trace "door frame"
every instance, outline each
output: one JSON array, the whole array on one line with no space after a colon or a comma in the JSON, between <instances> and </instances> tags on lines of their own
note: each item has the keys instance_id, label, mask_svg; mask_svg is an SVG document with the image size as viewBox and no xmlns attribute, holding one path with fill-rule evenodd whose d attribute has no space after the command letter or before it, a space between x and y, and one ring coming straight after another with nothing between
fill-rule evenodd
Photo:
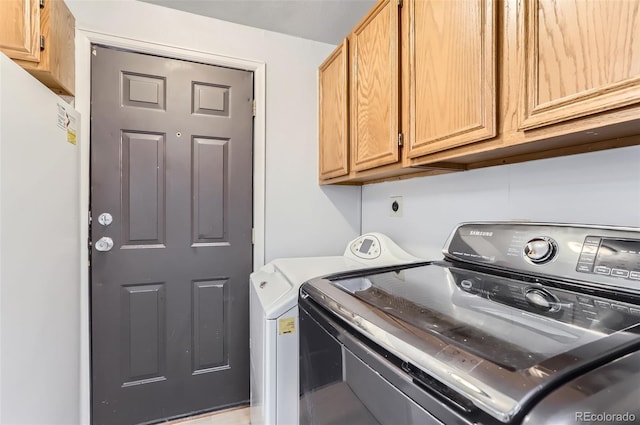
<instances>
[{"instance_id":1,"label":"door frame","mask_svg":"<svg viewBox=\"0 0 640 425\"><path fill-rule=\"evenodd\" d=\"M91 416L90 333L90 270L87 266L89 255L89 224L88 220L90 181L90 115L91 71L91 44L100 44L141 53L147 53L165 57L193 61L201 63L247 70L254 72L254 97L256 104L253 132L253 222L254 228L253 271L265 264L265 180L266 158L266 97L266 66L264 62L231 57L203 51L120 37L115 35L76 28L75 40L76 54L76 90L75 106L81 115L81 135L79 139L80 157L80 246L85 248L81 249L80 288L80 386L79 403L81 423L89 425Z\"/></svg>"}]
</instances>

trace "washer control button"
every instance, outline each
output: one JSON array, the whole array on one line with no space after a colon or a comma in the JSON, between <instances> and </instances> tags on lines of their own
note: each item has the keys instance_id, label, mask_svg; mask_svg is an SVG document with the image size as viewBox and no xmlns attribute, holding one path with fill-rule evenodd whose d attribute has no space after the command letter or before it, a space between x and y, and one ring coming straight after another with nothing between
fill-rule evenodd
<instances>
[{"instance_id":1,"label":"washer control button","mask_svg":"<svg viewBox=\"0 0 640 425\"><path fill-rule=\"evenodd\" d=\"M629 276L629 272L628 270L618 269L612 269L611 274L612 276L626 278Z\"/></svg>"},{"instance_id":2,"label":"washer control button","mask_svg":"<svg viewBox=\"0 0 640 425\"><path fill-rule=\"evenodd\" d=\"M601 238L599 237L588 236L585 240L585 244L593 245L598 246L600 243Z\"/></svg>"},{"instance_id":3,"label":"washer control button","mask_svg":"<svg viewBox=\"0 0 640 425\"><path fill-rule=\"evenodd\" d=\"M608 267L602 266L598 266L594 268L594 272L598 274L605 275L610 275L611 271L612 270Z\"/></svg>"},{"instance_id":4,"label":"washer control button","mask_svg":"<svg viewBox=\"0 0 640 425\"><path fill-rule=\"evenodd\" d=\"M622 312L627 313L629 312L629 308L625 306L616 304L611 304L612 309L615 310Z\"/></svg>"},{"instance_id":5,"label":"washer control button","mask_svg":"<svg viewBox=\"0 0 640 425\"><path fill-rule=\"evenodd\" d=\"M470 280L465 280L467 279L460 281L460 286L465 290L471 290L473 286L473 282Z\"/></svg>"},{"instance_id":6,"label":"washer control button","mask_svg":"<svg viewBox=\"0 0 640 425\"><path fill-rule=\"evenodd\" d=\"M579 303L590 305L593 305L593 302L591 298L583 296L578 296L577 299Z\"/></svg>"}]
</instances>

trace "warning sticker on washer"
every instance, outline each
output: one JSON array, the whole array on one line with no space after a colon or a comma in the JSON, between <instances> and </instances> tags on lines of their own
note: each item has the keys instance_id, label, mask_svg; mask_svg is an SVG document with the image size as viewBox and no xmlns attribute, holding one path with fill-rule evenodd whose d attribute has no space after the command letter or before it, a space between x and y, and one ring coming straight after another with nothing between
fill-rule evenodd
<instances>
[{"instance_id":1,"label":"warning sticker on washer","mask_svg":"<svg viewBox=\"0 0 640 425\"><path fill-rule=\"evenodd\" d=\"M279 335L290 334L296 333L295 332L295 318L291 317L292 318L283 318L278 320Z\"/></svg>"}]
</instances>

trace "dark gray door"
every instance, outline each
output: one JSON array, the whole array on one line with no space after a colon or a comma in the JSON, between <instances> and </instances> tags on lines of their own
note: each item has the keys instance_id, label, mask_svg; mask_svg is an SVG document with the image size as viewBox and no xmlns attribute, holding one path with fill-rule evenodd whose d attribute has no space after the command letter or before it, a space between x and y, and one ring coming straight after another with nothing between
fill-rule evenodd
<instances>
[{"instance_id":1,"label":"dark gray door","mask_svg":"<svg viewBox=\"0 0 640 425\"><path fill-rule=\"evenodd\" d=\"M128 424L145 422L238 404L249 399L248 314L248 284L252 261L252 73L176 60L97 47L92 57L91 164L92 255L91 312L92 340L92 416L94 424ZM105 238L112 238L113 248Z\"/></svg>"}]
</instances>

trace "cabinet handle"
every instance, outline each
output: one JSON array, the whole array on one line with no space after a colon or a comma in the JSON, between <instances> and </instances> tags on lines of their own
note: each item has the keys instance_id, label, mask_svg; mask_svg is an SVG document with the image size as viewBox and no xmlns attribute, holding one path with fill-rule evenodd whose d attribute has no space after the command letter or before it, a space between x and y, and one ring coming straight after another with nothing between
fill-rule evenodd
<instances>
[{"instance_id":1,"label":"cabinet handle","mask_svg":"<svg viewBox=\"0 0 640 425\"><path fill-rule=\"evenodd\" d=\"M45 37L46 36L42 35L40 37L40 49L42 52L45 48Z\"/></svg>"}]
</instances>

